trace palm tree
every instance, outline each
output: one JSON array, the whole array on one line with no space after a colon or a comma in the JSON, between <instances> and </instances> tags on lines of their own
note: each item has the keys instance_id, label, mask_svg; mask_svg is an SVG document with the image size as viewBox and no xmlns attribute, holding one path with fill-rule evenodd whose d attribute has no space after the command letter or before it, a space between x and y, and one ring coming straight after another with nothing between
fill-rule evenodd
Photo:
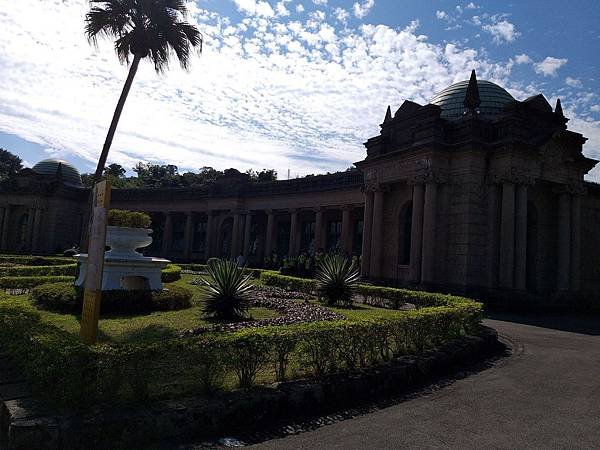
<instances>
[{"instance_id":1,"label":"palm tree","mask_svg":"<svg viewBox=\"0 0 600 450\"><path fill-rule=\"evenodd\" d=\"M182 68L187 69L189 65L191 47L197 47L201 52L203 39L196 27L182 20L187 14L185 0L90 0L91 10L87 13L85 31L89 41L96 44L98 36L115 38L115 50L120 61L129 64L130 56L133 56L127 79L116 107L102 151L94 177L94 181L98 181L102 175L109 151L122 110L141 60L147 57L153 62L156 72L161 73L167 69L170 58L174 52Z\"/></svg>"}]
</instances>

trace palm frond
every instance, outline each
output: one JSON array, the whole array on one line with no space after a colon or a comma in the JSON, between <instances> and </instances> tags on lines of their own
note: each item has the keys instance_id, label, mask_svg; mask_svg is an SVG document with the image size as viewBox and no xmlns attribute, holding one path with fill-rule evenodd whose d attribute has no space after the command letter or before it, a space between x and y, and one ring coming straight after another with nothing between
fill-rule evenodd
<instances>
[{"instance_id":1,"label":"palm frond","mask_svg":"<svg viewBox=\"0 0 600 450\"><path fill-rule=\"evenodd\" d=\"M358 281L360 276L359 271L348 259L340 255L325 255L320 261L315 274L319 296L323 299L330 305L340 304L348 306L352 304L352 297L354 293L355 286Z\"/></svg>"}]
</instances>

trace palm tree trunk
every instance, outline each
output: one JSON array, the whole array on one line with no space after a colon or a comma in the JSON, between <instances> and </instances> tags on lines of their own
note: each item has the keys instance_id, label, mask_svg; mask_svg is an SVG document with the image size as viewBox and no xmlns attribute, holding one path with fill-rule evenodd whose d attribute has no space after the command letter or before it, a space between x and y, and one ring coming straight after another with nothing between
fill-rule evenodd
<instances>
[{"instance_id":1,"label":"palm tree trunk","mask_svg":"<svg viewBox=\"0 0 600 450\"><path fill-rule=\"evenodd\" d=\"M131 67L113 116L108 132L97 167L94 177L94 182L98 182L102 176L114 135L126 100L135 76L141 59L141 55L134 55L134 58Z\"/></svg>"}]
</instances>

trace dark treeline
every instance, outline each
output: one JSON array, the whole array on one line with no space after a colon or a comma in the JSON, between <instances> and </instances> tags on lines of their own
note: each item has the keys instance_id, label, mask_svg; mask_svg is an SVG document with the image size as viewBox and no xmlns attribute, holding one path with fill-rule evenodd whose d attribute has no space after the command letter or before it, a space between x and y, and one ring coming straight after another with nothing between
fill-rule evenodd
<instances>
[{"instance_id":1,"label":"dark treeline","mask_svg":"<svg viewBox=\"0 0 600 450\"><path fill-rule=\"evenodd\" d=\"M201 186L215 182L217 178L222 176L228 171L222 171L209 167L201 167L198 172L191 172L179 173L177 165L168 164L162 165L139 162L132 170L137 174L133 176L126 176L126 171L121 165L114 163L105 167L104 176L110 180L112 186L116 188L145 188ZM257 171L251 169L245 172L253 181L261 182L276 181L278 172L272 169L265 169ZM82 181L85 187L93 186L93 173L82 174Z\"/></svg>"}]
</instances>

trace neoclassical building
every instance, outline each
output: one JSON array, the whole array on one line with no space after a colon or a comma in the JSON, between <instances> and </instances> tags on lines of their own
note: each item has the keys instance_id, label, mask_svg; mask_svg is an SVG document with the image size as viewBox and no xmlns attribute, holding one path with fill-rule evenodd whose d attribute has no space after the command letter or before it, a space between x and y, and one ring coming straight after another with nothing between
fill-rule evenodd
<instances>
[{"instance_id":1,"label":"neoclassical building","mask_svg":"<svg viewBox=\"0 0 600 450\"><path fill-rule=\"evenodd\" d=\"M600 288L600 185L584 181L584 177L598 162L581 154L586 138L568 128L559 100L554 109L541 94L519 101L495 83L477 80L473 71L470 80L450 85L424 106L407 100L394 112L388 107L379 135L366 140L366 157L353 170L292 180L259 183L232 169L213 184L195 188L113 190L112 207L149 212L153 218L154 242L148 253L181 261L202 261L212 256L233 257L243 251L253 265L260 266L267 255L292 256L321 249L362 256L362 276L399 285L463 292L525 292L541 294L560 292L593 292ZM66 249L81 238L88 197L76 169L64 161L46 160L18 174L14 187L0 193L1 251L51 253Z\"/></svg>"}]
</instances>

